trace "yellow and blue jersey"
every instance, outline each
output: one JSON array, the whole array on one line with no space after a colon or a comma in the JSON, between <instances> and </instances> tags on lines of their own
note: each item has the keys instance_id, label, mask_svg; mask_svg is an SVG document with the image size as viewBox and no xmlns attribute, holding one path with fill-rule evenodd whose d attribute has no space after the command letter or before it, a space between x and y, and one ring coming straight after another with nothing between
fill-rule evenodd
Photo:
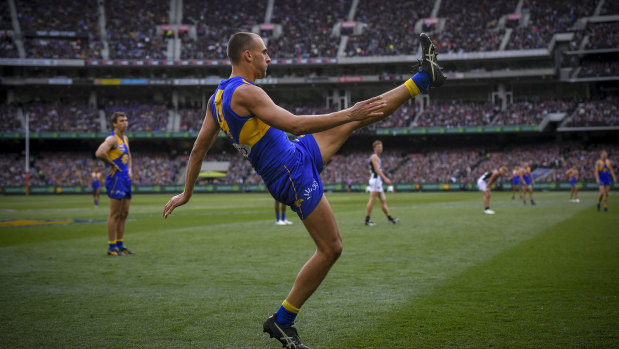
<instances>
[{"instance_id":1,"label":"yellow and blue jersey","mask_svg":"<svg viewBox=\"0 0 619 349\"><path fill-rule=\"evenodd\" d=\"M512 175L512 183L515 185L519 185L520 183L520 175L519 170L513 170Z\"/></svg>"},{"instance_id":2,"label":"yellow and blue jersey","mask_svg":"<svg viewBox=\"0 0 619 349\"><path fill-rule=\"evenodd\" d=\"M92 180L91 185L93 189L97 189L100 188L101 182L101 176L100 172L96 171L92 171L94 172L91 172L91 178Z\"/></svg>"},{"instance_id":3,"label":"yellow and blue jersey","mask_svg":"<svg viewBox=\"0 0 619 349\"><path fill-rule=\"evenodd\" d=\"M530 167L523 167L521 170L522 177L524 181L527 185L531 185L531 172Z\"/></svg>"},{"instance_id":4,"label":"yellow and blue jersey","mask_svg":"<svg viewBox=\"0 0 619 349\"><path fill-rule=\"evenodd\" d=\"M577 181L577 180L576 176L578 172L577 170L570 169L567 173L569 180L569 181L572 186L576 185Z\"/></svg>"},{"instance_id":5,"label":"yellow and blue jersey","mask_svg":"<svg viewBox=\"0 0 619 349\"><path fill-rule=\"evenodd\" d=\"M323 168L321 152L313 136L309 135L302 136L290 141L284 131L271 127L258 118L252 115L242 116L235 113L230 106L231 99L236 88L244 84L254 84L240 77L235 77L221 81L209 104L213 117L238 151L249 160L256 171L262 178L270 193L277 201L285 203L303 219L308 216L319 203L323 196L323 189L319 174Z\"/></svg>"},{"instance_id":6,"label":"yellow and blue jersey","mask_svg":"<svg viewBox=\"0 0 619 349\"><path fill-rule=\"evenodd\" d=\"M128 138L123 135L122 138L114 133L116 132L111 132L110 136L115 137L117 145L111 149L107 153L108 157L120 168L121 172L128 176L129 162L129 151Z\"/></svg>"},{"instance_id":7,"label":"yellow and blue jersey","mask_svg":"<svg viewBox=\"0 0 619 349\"><path fill-rule=\"evenodd\" d=\"M607 185L611 184L610 183L610 163L608 159L602 160L601 159L596 162L596 170L598 174L600 180L600 184Z\"/></svg>"},{"instance_id":8,"label":"yellow and blue jersey","mask_svg":"<svg viewBox=\"0 0 619 349\"><path fill-rule=\"evenodd\" d=\"M115 199L131 198L132 196L131 179L129 175L130 157L128 138L125 136L121 137L113 132L110 135L116 138L116 146L111 149L107 152L108 157L120 168L120 171L116 171L113 175L108 174L106 177L106 186L107 194L110 198Z\"/></svg>"},{"instance_id":9,"label":"yellow and blue jersey","mask_svg":"<svg viewBox=\"0 0 619 349\"><path fill-rule=\"evenodd\" d=\"M240 77L235 77L221 81L210 102L210 109L215 120L226 134L236 149L249 160L256 171L266 182L270 177L274 176L283 165L293 158L295 151L285 132L271 127L253 115L241 116L235 113L230 106L231 99L236 88L244 84L254 84Z\"/></svg>"}]
</instances>

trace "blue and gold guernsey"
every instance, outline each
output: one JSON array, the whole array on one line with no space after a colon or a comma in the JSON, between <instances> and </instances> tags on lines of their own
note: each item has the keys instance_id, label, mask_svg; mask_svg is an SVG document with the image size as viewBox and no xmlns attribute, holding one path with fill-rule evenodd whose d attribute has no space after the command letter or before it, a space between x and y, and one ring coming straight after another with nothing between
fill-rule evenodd
<instances>
[{"instance_id":1,"label":"blue and gold guernsey","mask_svg":"<svg viewBox=\"0 0 619 349\"><path fill-rule=\"evenodd\" d=\"M262 178L270 193L275 199L288 205L303 219L312 212L322 198L323 190L319 175L323 167L320 151L312 135L301 136L293 141L289 140L285 132L270 126L258 118L252 115L242 116L233 111L230 104L234 92L240 85L252 83L240 77L233 77L221 81L210 101L210 109L214 119L227 136L237 150L250 161L253 167Z\"/></svg>"},{"instance_id":2,"label":"blue and gold guernsey","mask_svg":"<svg viewBox=\"0 0 619 349\"><path fill-rule=\"evenodd\" d=\"M94 189L99 189L101 186L101 176L100 172L96 171L92 171L94 172L91 172L91 180L92 178L91 187Z\"/></svg>"},{"instance_id":3,"label":"blue and gold guernsey","mask_svg":"<svg viewBox=\"0 0 619 349\"><path fill-rule=\"evenodd\" d=\"M116 139L116 146L111 149L107 152L108 157L120 168L120 171L116 171L111 177L108 172L106 179L106 185L107 195L111 198L116 199L131 198L131 179L129 175L129 155L130 157L128 139L125 135L121 137L113 132L109 135L112 136Z\"/></svg>"},{"instance_id":4,"label":"blue and gold guernsey","mask_svg":"<svg viewBox=\"0 0 619 349\"><path fill-rule=\"evenodd\" d=\"M610 167L610 163L608 159L603 160L599 159L596 163L596 171L598 172L598 176L600 181L600 185L610 185L610 173L609 169Z\"/></svg>"},{"instance_id":5,"label":"blue and gold guernsey","mask_svg":"<svg viewBox=\"0 0 619 349\"><path fill-rule=\"evenodd\" d=\"M512 184L515 185L520 185L520 175L519 170L514 169L512 173Z\"/></svg>"},{"instance_id":6,"label":"blue and gold guernsey","mask_svg":"<svg viewBox=\"0 0 619 349\"><path fill-rule=\"evenodd\" d=\"M576 176L578 172L577 170L570 169L567 174L569 179L571 186L575 186L577 184L577 180Z\"/></svg>"},{"instance_id":7,"label":"blue and gold guernsey","mask_svg":"<svg viewBox=\"0 0 619 349\"><path fill-rule=\"evenodd\" d=\"M531 171L530 167L523 167L521 170L522 176L524 181L526 185L531 185Z\"/></svg>"}]
</instances>

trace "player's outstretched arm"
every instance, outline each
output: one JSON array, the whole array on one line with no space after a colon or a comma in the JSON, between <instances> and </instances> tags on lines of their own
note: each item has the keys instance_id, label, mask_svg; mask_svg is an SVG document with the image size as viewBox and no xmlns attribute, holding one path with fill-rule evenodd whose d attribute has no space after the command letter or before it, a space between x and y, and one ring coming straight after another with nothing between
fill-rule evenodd
<instances>
[{"instance_id":1,"label":"player's outstretched arm","mask_svg":"<svg viewBox=\"0 0 619 349\"><path fill-rule=\"evenodd\" d=\"M183 193L176 195L170 199L164 208L163 213L165 219L175 208L188 202L191 197L203 162L207 152L211 148L217 137L220 130L219 126L215 121L208 107L202 127L194 144L188 161L186 173L185 186Z\"/></svg>"},{"instance_id":2,"label":"player's outstretched arm","mask_svg":"<svg viewBox=\"0 0 619 349\"><path fill-rule=\"evenodd\" d=\"M313 115L295 115L284 109L276 105L268 95L259 87L252 85L241 85L235 91L231 103L232 108L238 115L252 115L257 117L269 125L281 130L289 132L295 135L309 134L326 130L350 122L380 117L384 114L382 110L386 105L384 98L379 96L363 101L357 103L352 107L339 111L327 114Z\"/></svg>"}]
</instances>

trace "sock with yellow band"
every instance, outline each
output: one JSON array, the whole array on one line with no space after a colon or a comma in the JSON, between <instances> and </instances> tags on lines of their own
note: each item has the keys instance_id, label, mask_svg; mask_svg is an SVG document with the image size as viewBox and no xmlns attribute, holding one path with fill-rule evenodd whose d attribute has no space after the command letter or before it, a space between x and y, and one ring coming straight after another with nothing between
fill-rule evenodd
<instances>
[{"instance_id":1,"label":"sock with yellow band","mask_svg":"<svg viewBox=\"0 0 619 349\"><path fill-rule=\"evenodd\" d=\"M422 71L415 74L411 79L407 80L404 84L409 91L412 98L421 93L428 91L430 87L430 79L427 73Z\"/></svg>"},{"instance_id":2,"label":"sock with yellow band","mask_svg":"<svg viewBox=\"0 0 619 349\"><path fill-rule=\"evenodd\" d=\"M110 250L114 249L116 246L116 241L108 241L109 247Z\"/></svg>"},{"instance_id":3,"label":"sock with yellow band","mask_svg":"<svg viewBox=\"0 0 619 349\"><path fill-rule=\"evenodd\" d=\"M284 301L276 313L276 322L283 326L289 326L293 324L300 310L300 309L296 307L291 304L286 300Z\"/></svg>"},{"instance_id":4,"label":"sock with yellow band","mask_svg":"<svg viewBox=\"0 0 619 349\"><path fill-rule=\"evenodd\" d=\"M116 245L121 251L124 247L124 240L122 239L118 239L117 238Z\"/></svg>"}]
</instances>

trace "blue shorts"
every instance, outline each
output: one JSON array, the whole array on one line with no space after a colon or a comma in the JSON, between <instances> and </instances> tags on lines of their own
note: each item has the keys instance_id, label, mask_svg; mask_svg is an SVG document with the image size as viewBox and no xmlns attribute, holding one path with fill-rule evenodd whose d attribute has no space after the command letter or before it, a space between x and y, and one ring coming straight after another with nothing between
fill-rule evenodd
<instances>
[{"instance_id":1,"label":"blue shorts","mask_svg":"<svg viewBox=\"0 0 619 349\"><path fill-rule=\"evenodd\" d=\"M97 180L98 181L93 181L91 185L93 190L96 190L101 188L101 182Z\"/></svg>"},{"instance_id":2,"label":"blue shorts","mask_svg":"<svg viewBox=\"0 0 619 349\"><path fill-rule=\"evenodd\" d=\"M116 173L112 176L106 176L106 189L108 197L112 199L121 199L126 198L131 199L132 195L131 188L131 180L128 176L124 175L120 175L119 173Z\"/></svg>"},{"instance_id":3,"label":"blue shorts","mask_svg":"<svg viewBox=\"0 0 619 349\"><path fill-rule=\"evenodd\" d=\"M524 182L525 180L526 185L531 185L531 180L529 176L523 176Z\"/></svg>"},{"instance_id":4,"label":"blue shorts","mask_svg":"<svg viewBox=\"0 0 619 349\"><path fill-rule=\"evenodd\" d=\"M604 186L612 184L611 183L610 176L601 176L601 175L599 176L600 182L600 186Z\"/></svg>"},{"instance_id":5,"label":"blue shorts","mask_svg":"<svg viewBox=\"0 0 619 349\"><path fill-rule=\"evenodd\" d=\"M520 185L520 182L519 177L514 177L513 180L513 185Z\"/></svg>"},{"instance_id":6,"label":"blue shorts","mask_svg":"<svg viewBox=\"0 0 619 349\"><path fill-rule=\"evenodd\" d=\"M571 185L572 186L576 186L577 184L577 180L575 179L570 179L570 181L569 181Z\"/></svg>"},{"instance_id":7,"label":"blue shorts","mask_svg":"<svg viewBox=\"0 0 619 349\"><path fill-rule=\"evenodd\" d=\"M313 136L311 135L304 135L292 141L295 148L295 155L292 161L282 166L277 173L269 183L265 183L271 194L275 199L288 205L303 220L314 210L322 198L323 194L323 186L319 175L323 168L322 157L320 150Z\"/></svg>"}]
</instances>

